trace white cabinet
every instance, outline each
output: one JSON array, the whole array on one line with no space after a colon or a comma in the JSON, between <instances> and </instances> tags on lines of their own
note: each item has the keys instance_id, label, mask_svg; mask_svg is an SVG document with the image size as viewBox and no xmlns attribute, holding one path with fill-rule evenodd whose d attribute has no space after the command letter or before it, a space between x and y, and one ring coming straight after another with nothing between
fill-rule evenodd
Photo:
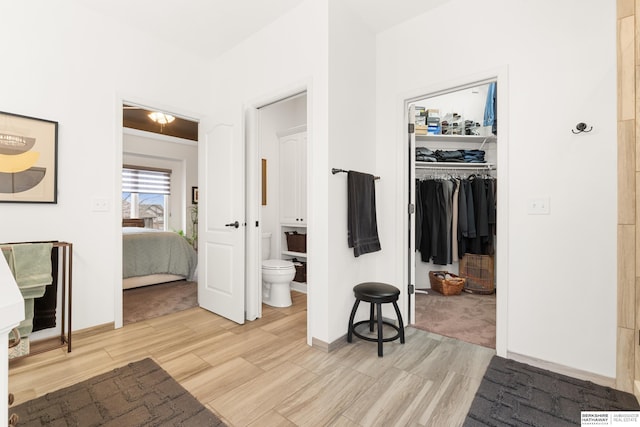
<instances>
[{"instance_id":1,"label":"white cabinet","mask_svg":"<svg viewBox=\"0 0 640 427\"><path fill-rule=\"evenodd\" d=\"M307 137L306 132L301 132L280 137L280 184L279 189L280 219L281 225L298 226L306 226L306 179Z\"/></svg>"},{"instance_id":2,"label":"white cabinet","mask_svg":"<svg viewBox=\"0 0 640 427\"><path fill-rule=\"evenodd\" d=\"M291 250L296 248L288 248L285 232L295 232L306 235L307 171L307 138L306 129L298 128L279 135L279 199L281 251L281 258L297 261L297 273L291 285L292 289L306 293L306 271L307 253L299 250Z\"/></svg>"}]
</instances>

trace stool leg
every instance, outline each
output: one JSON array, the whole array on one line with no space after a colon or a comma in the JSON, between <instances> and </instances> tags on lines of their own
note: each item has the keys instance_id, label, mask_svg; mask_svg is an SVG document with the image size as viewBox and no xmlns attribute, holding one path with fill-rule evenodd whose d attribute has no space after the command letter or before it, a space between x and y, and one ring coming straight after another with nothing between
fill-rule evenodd
<instances>
[{"instance_id":1,"label":"stool leg","mask_svg":"<svg viewBox=\"0 0 640 427\"><path fill-rule=\"evenodd\" d=\"M352 341L353 332L354 326L354 318L358 308L360 301L361 300L357 299L356 300L352 309L352 310L349 321L348 330L347 340L350 344Z\"/></svg>"},{"instance_id":2,"label":"stool leg","mask_svg":"<svg viewBox=\"0 0 640 427\"><path fill-rule=\"evenodd\" d=\"M393 306L395 310L397 317L399 325L400 339L400 341L403 345L405 342L405 338L403 322L402 317L397 304L394 300L393 302Z\"/></svg>"},{"instance_id":3,"label":"stool leg","mask_svg":"<svg viewBox=\"0 0 640 427\"><path fill-rule=\"evenodd\" d=\"M382 304L377 303L379 304L376 304L377 308L377 314L378 336L378 355L379 357L383 357L383 329L382 308Z\"/></svg>"},{"instance_id":4,"label":"stool leg","mask_svg":"<svg viewBox=\"0 0 640 427\"><path fill-rule=\"evenodd\" d=\"M370 317L369 322L370 332L373 332L374 328L374 308L375 304L374 303L370 303Z\"/></svg>"}]
</instances>

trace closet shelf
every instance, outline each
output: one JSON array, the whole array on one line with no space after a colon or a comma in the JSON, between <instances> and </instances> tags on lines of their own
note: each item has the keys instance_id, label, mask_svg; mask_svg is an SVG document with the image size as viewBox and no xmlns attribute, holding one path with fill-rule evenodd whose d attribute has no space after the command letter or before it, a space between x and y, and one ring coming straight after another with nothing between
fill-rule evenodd
<instances>
[{"instance_id":1,"label":"closet shelf","mask_svg":"<svg viewBox=\"0 0 640 427\"><path fill-rule=\"evenodd\" d=\"M306 258L307 257L307 253L298 252L290 251L282 251L283 256L284 255L302 258Z\"/></svg>"},{"instance_id":2,"label":"closet shelf","mask_svg":"<svg viewBox=\"0 0 640 427\"><path fill-rule=\"evenodd\" d=\"M487 170L493 170L497 169L495 163L473 163L451 162L424 162L416 161L414 166L418 169L464 169Z\"/></svg>"},{"instance_id":3,"label":"closet shelf","mask_svg":"<svg viewBox=\"0 0 640 427\"><path fill-rule=\"evenodd\" d=\"M485 136L471 135L432 135L416 135L416 140L425 141L452 142L466 142L473 143L496 142L498 138L494 135Z\"/></svg>"}]
</instances>

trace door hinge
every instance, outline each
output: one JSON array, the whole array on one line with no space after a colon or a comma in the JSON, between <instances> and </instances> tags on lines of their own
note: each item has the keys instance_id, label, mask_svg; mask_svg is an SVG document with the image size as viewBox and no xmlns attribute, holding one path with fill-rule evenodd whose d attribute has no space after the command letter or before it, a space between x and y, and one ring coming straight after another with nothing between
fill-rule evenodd
<instances>
[{"instance_id":1,"label":"door hinge","mask_svg":"<svg viewBox=\"0 0 640 427\"><path fill-rule=\"evenodd\" d=\"M411 283L408 287L408 293L411 295L415 293L415 286L412 284Z\"/></svg>"},{"instance_id":2,"label":"door hinge","mask_svg":"<svg viewBox=\"0 0 640 427\"><path fill-rule=\"evenodd\" d=\"M413 204L409 204L408 207L408 213L410 214L414 214L415 212L415 205Z\"/></svg>"},{"instance_id":3,"label":"door hinge","mask_svg":"<svg viewBox=\"0 0 640 427\"><path fill-rule=\"evenodd\" d=\"M409 123L408 126L408 132L411 134L415 132L415 127L413 123Z\"/></svg>"}]
</instances>

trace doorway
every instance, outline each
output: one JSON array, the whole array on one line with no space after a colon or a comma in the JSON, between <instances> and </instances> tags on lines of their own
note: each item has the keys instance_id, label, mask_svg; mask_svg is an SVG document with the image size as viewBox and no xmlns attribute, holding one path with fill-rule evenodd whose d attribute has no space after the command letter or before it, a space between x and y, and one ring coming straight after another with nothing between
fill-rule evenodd
<instances>
[{"instance_id":1,"label":"doorway","mask_svg":"<svg viewBox=\"0 0 640 427\"><path fill-rule=\"evenodd\" d=\"M483 114L476 118L471 111L473 106L465 104L464 97L472 96L483 113L487 102L486 85L492 83L501 90L496 92L496 101L506 99L506 83L505 70L470 79L457 85L445 85L424 91L419 95L405 100L405 123L413 123L415 132L407 137L406 168L408 183L407 198L412 208L407 218L409 249L406 257L409 283L416 293L409 292L409 318L412 325L420 321L420 304L425 304L427 297L430 303L438 302L445 311L444 316L436 321L429 319L433 332L482 345L495 348L499 355L506 355L506 298L508 287L506 272L507 236L508 231L506 191L507 183L507 144L506 131L507 117L505 105L497 102L494 113L499 119L494 130L485 125ZM470 304L453 304L461 301L467 293L461 292L462 297L455 295L444 295L431 289L438 272L460 274L460 258L452 256L454 251L451 246L439 249L441 255L449 251L449 257L433 256L428 245L422 246L416 221L423 225L424 213L417 211L417 203L424 207L424 200L416 199L416 195L421 196L420 186L426 179L435 183L440 180L455 181L478 177L494 180L500 202L496 207L496 228L501 231L493 236L491 256L493 269L490 273L496 290L499 283L500 292L469 293L476 301L466 298ZM459 311L449 318L457 320L465 316L477 316L481 321L472 326L492 329L488 337L474 337L472 331L456 330L455 325L446 324L446 310L467 310L466 314ZM443 158L461 150L471 152L476 156L480 150L486 157L477 162L482 165L459 164ZM488 316L489 324L483 323L480 316ZM486 339L483 343L475 342L476 338ZM446 220L452 225L454 219L450 217ZM499 145L495 134L500 135ZM476 314L467 314L474 309ZM417 155L421 160L416 162Z\"/></svg>"},{"instance_id":2,"label":"doorway","mask_svg":"<svg viewBox=\"0 0 640 427\"><path fill-rule=\"evenodd\" d=\"M197 121L154 109L123 102L122 157L121 189L122 223L121 234L123 253L122 279L120 288L123 324L144 320L192 307L197 305L197 200L194 196L198 187ZM149 252L159 245L168 249L159 251L158 256L149 257ZM160 301L160 304L148 304L149 301Z\"/></svg>"},{"instance_id":3,"label":"doorway","mask_svg":"<svg viewBox=\"0 0 640 427\"><path fill-rule=\"evenodd\" d=\"M254 110L255 116L250 125L249 133L254 135L255 147L249 146L248 151L254 160L248 159L249 179L254 188L248 192L249 218L253 217L251 210L259 217L257 230L250 238L259 255L248 259L247 272L247 284L254 290L247 289L247 313L251 313L252 303L257 318L282 310L294 311L306 316L307 306L307 282L306 273L308 258L305 245L307 234L306 209L307 199L307 95L305 90L258 107ZM290 285L292 306L279 308L279 301L269 301L271 295L263 292L262 269L263 260L284 260L294 263L296 274ZM294 234L299 246L292 247L293 240L287 237Z\"/></svg>"}]
</instances>

